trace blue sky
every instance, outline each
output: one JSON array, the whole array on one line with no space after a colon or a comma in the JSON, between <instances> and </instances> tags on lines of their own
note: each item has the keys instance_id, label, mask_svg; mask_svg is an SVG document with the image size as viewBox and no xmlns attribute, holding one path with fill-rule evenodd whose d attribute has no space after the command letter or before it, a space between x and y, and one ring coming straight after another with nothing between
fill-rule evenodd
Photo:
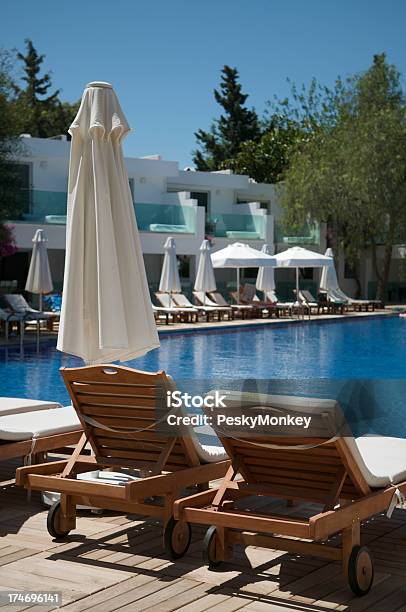
<instances>
[{"instance_id":1,"label":"blue sky","mask_svg":"<svg viewBox=\"0 0 406 612\"><path fill-rule=\"evenodd\" d=\"M203 0L80 0L59 1L53 0L3 0L0 27L0 45L8 49L24 47L24 38L31 37L39 52L46 54L45 68L52 70L54 86L62 89L62 98L71 101L79 98L86 83L92 80L105 80L113 84L129 121L134 130L127 138L126 154L136 156L160 153L167 159L179 160L182 167L191 163L191 152L195 146L194 130L206 128L219 110L213 99L212 89L218 85L221 67L226 63L239 69L244 89L250 95L249 102L262 114L267 99L286 96L289 92L287 77L298 84L309 83L313 76L322 84L331 84L338 73L342 76L368 68L374 53L385 51L390 61L396 64L406 79L406 2L399 0Z\"/></svg>"}]
</instances>

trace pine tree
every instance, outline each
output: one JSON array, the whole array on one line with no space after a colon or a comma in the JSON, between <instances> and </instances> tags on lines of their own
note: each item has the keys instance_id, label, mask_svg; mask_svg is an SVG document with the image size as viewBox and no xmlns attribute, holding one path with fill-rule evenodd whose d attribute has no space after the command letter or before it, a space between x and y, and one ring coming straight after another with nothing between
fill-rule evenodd
<instances>
[{"instance_id":1,"label":"pine tree","mask_svg":"<svg viewBox=\"0 0 406 612\"><path fill-rule=\"evenodd\" d=\"M66 133L78 110L78 103L70 104L66 102L62 103L59 99L60 89L48 96L48 91L52 86L51 76L48 72L40 76L41 69L45 56L38 53L30 39L26 39L26 54L17 53L17 58L23 62L24 73L23 80L27 84L25 89L18 88L19 103L24 111L23 115L25 118L23 127L24 131L35 137L45 138Z\"/></svg>"},{"instance_id":2,"label":"pine tree","mask_svg":"<svg viewBox=\"0 0 406 612\"><path fill-rule=\"evenodd\" d=\"M248 94L242 93L238 70L225 65L222 71L221 81L219 90L214 90L215 101L226 111L213 124L208 132L200 129L194 134L201 148L193 153L193 160L198 170L219 170L223 161L236 157L243 142L250 141L257 141L261 135L258 118L254 109L250 109L245 106Z\"/></svg>"}]
</instances>

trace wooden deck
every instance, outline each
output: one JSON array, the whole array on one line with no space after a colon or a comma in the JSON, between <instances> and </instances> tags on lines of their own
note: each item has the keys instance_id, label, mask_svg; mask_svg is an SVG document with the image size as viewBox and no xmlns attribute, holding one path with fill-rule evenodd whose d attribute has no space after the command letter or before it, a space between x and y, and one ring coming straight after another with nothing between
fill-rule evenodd
<instances>
[{"instance_id":1,"label":"wooden deck","mask_svg":"<svg viewBox=\"0 0 406 612\"><path fill-rule=\"evenodd\" d=\"M236 610L288 612L294 610L305 612L335 610L357 612L366 611L377 612L406 611L406 511L396 510L391 520L380 516L364 525L362 541L370 546L375 559L375 584L369 595L359 599L352 596L342 577L340 565L316 559L256 548L247 549L247 556L237 548L233 562L222 565L220 571L210 571L202 565L201 556L202 529L194 528L192 545L187 556L175 563L169 560L162 550L161 526L151 520L145 521L135 516L124 516L111 513L96 514L82 512L76 529L64 543L53 542L45 528L46 512L42 507L37 492L28 503L25 491L14 486L13 479L16 462L0 463L0 590L18 589L36 591L46 590L63 591L63 611L76 612L82 611L105 612L116 610L135 611L157 609L166 611L177 610L196 612L206 610L222 612ZM24 606L2 607L10 612L28 609L37 612L54 609L48 606ZM278 507L278 502L273 502L274 510L293 511ZM263 497L257 504L264 506Z\"/></svg>"}]
</instances>

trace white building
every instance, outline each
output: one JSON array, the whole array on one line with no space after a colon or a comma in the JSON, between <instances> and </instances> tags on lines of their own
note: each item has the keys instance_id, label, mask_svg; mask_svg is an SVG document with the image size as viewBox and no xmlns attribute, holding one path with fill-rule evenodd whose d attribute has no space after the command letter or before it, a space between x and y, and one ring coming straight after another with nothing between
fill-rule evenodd
<instances>
[{"instance_id":1,"label":"white building","mask_svg":"<svg viewBox=\"0 0 406 612\"><path fill-rule=\"evenodd\" d=\"M180 272L186 287L194 280L196 256L204 236L212 237L213 251L222 248L228 243L242 241L260 249L265 242L278 251L292 244L303 244L315 250L323 250L325 244L320 244L320 234L317 227L307 228L301 237L284 237L277 220L280 216L274 185L258 184L248 177L233 174L229 171L203 172L180 170L177 162L163 160L158 156L143 158L126 158L126 162L137 221L143 249L148 278L151 288L156 288L161 270L164 243L169 235L176 237L177 250L181 263ZM61 289L63 277L66 219L66 199L70 143L65 139L41 139L24 136L23 140L23 157L18 159L19 169L24 179L25 209L21 219L13 220L19 253L3 260L1 273L2 281L18 279L21 290L26 277L33 235L38 227L44 228L46 232L52 272L56 288ZM234 273L225 270L216 272L220 286L234 281ZM280 272L280 282L293 283L288 272Z\"/></svg>"}]
</instances>

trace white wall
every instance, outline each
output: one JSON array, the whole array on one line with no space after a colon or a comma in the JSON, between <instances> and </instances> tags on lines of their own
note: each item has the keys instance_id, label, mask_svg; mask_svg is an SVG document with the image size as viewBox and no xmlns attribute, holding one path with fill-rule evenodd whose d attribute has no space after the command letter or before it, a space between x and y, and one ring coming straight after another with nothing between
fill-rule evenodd
<instances>
[{"instance_id":1,"label":"white wall","mask_svg":"<svg viewBox=\"0 0 406 612\"><path fill-rule=\"evenodd\" d=\"M266 223L266 241L273 245L273 218L266 215L266 211L259 209L259 201L270 201L274 196L274 186L254 183L247 176L235 175L227 171L210 173L180 171L177 162L163 160L158 158L125 158L129 176L134 182L134 199L136 203L197 205L196 201L190 199L190 191L210 191L210 214L257 214L264 215ZM20 160L31 164L32 168L31 188L35 190L66 192L67 188L70 143L66 141L32 138L24 138L25 155ZM196 230L194 234L182 234L176 235L179 254L196 255L205 234L205 212L203 207L196 207ZM150 232L141 232L141 241L145 254L163 254L163 245L168 235ZM19 249L31 249L32 236L39 224L17 223L15 232ZM65 249L65 226L43 225L48 237L50 249ZM230 240L218 238L217 247L225 246ZM262 246L262 241L255 240L251 243L258 248ZM237 199L242 199L252 204L237 204Z\"/></svg>"}]
</instances>

